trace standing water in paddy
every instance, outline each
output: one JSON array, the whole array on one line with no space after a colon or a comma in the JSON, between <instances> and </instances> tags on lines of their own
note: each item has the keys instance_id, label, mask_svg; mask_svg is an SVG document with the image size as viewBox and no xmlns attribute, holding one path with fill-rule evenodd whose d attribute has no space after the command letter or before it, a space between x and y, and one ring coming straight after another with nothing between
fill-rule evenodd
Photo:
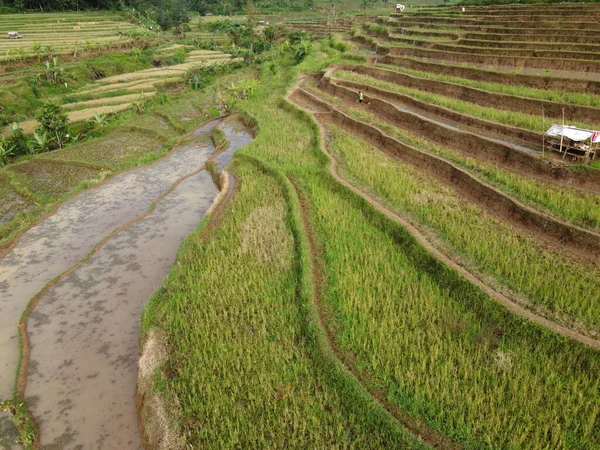
<instances>
[{"instance_id":1,"label":"standing water in paddy","mask_svg":"<svg viewBox=\"0 0 600 450\"><path fill-rule=\"evenodd\" d=\"M96 448L141 448L134 398L136 380L140 315L144 304L169 270L182 240L198 225L217 193L209 173L203 171L184 180L158 202L154 211L117 233L88 260L42 295L28 321L31 350L26 395L39 428L41 447L49 444L64 448L92 445ZM96 244L111 232L147 211L151 202L164 193L179 179L198 170L214 151L208 135L215 122L197 130L166 158L151 166L118 176L105 185L82 194L60 208L56 216L67 209L78 218L72 232L54 233L65 241L50 251L46 245L53 238L36 229L46 226L46 221L29 231L38 239L22 240L13 253L24 243L34 246L37 252L47 251L44 257L17 258L25 267L30 259L49 268L48 261L56 257L59 268L37 280L32 269L19 290L15 287L10 298L3 292L3 322L5 304L12 307L14 319L5 342L15 345L15 361L6 365L6 389L0 392L10 397L16 362L16 330L18 318L28 301L51 279L75 264ZM226 122L222 128L232 145L214 158L220 170L227 165L235 150L253 140L248 133L240 129L237 122ZM88 206L87 212L78 214L75 206L68 204L79 201L79 207ZM12 252L0 263L10 267ZM19 274L25 269L18 267L11 272ZM63 224L75 220L62 217ZM34 286L27 286L26 280L31 280Z\"/></svg>"}]
</instances>

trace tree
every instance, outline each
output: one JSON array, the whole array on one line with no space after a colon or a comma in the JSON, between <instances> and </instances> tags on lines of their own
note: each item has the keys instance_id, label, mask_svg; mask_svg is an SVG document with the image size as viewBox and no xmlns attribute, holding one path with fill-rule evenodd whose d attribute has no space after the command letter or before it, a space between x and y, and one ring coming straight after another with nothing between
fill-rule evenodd
<instances>
[{"instance_id":1,"label":"tree","mask_svg":"<svg viewBox=\"0 0 600 450\"><path fill-rule=\"evenodd\" d=\"M244 9L244 12L249 23L250 24L252 25L256 23L257 17L260 13L260 10L256 7L252 1L253 0L248 0Z\"/></svg>"},{"instance_id":2,"label":"tree","mask_svg":"<svg viewBox=\"0 0 600 450\"><path fill-rule=\"evenodd\" d=\"M46 133L58 148L62 148L64 145L68 136L67 131L67 127L69 119L67 115L58 104L50 103L46 103L42 108L36 117L39 123L39 127L35 130L41 135Z\"/></svg>"}]
</instances>

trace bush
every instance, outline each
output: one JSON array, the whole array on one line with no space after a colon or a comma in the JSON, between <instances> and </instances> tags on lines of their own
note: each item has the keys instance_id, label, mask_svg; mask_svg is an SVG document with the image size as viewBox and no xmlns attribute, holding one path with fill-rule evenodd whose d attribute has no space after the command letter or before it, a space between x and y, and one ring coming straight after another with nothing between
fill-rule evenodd
<instances>
[{"instance_id":1,"label":"bush","mask_svg":"<svg viewBox=\"0 0 600 450\"><path fill-rule=\"evenodd\" d=\"M301 63L312 51L312 43L309 41L303 41L293 47L293 56L297 64Z\"/></svg>"},{"instance_id":2,"label":"bush","mask_svg":"<svg viewBox=\"0 0 600 450\"><path fill-rule=\"evenodd\" d=\"M68 136L67 129L69 118L59 105L52 103L46 103L42 108L36 117L39 123L39 127L35 130L41 135L45 132L56 147L61 148L65 145L66 140Z\"/></svg>"}]
</instances>

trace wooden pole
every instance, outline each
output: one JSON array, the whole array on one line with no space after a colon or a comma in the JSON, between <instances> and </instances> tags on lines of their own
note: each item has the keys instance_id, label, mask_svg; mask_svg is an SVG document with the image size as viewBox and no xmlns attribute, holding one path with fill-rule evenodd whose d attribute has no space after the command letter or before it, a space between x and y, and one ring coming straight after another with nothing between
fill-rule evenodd
<instances>
[{"instance_id":1,"label":"wooden pole","mask_svg":"<svg viewBox=\"0 0 600 450\"><path fill-rule=\"evenodd\" d=\"M565 127L564 118L564 107L562 110L562 128L561 137L560 150L562 151L564 136L564 125ZM564 160L566 156L567 150L565 147L565 151L562 159Z\"/></svg>"},{"instance_id":2,"label":"wooden pole","mask_svg":"<svg viewBox=\"0 0 600 450\"><path fill-rule=\"evenodd\" d=\"M543 123L542 138L543 147L542 150L542 155L544 158L545 150L545 119L544 106L542 106Z\"/></svg>"}]
</instances>

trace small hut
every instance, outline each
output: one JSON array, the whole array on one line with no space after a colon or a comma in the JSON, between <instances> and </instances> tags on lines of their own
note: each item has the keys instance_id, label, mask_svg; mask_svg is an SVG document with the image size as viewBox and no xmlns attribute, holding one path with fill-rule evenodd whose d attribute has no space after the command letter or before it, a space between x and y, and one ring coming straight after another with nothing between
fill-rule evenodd
<instances>
[{"instance_id":1,"label":"small hut","mask_svg":"<svg viewBox=\"0 0 600 450\"><path fill-rule=\"evenodd\" d=\"M579 161L590 164L595 157L597 152L600 147L600 131L591 130L568 126L559 125L553 124L546 133L547 139L551 150L562 154L564 160L567 156L573 161Z\"/></svg>"}]
</instances>

